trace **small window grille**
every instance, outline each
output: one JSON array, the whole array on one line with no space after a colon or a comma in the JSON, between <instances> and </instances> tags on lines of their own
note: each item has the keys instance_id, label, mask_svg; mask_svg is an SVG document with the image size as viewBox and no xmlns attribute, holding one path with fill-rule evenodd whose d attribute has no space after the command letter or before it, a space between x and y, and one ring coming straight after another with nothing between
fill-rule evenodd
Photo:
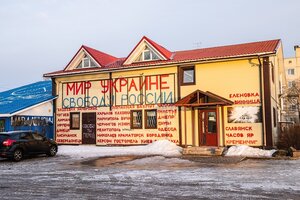
<instances>
[{"instance_id":1,"label":"small window grille","mask_svg":"<svg viewBox=\"0 0 300 200\"><path fill-rule=\"evenodd\" d=\"M131 129L141 129L142 127L142 111L138 110L140 111L131 111Z\"/></svg>"},{"instance_id":2,"label":"small window grille","mask_svg":"<svg viewBox=\"0 0 300 200\"><path fill-rule=\"evenodd\" d=\"M148 129L156 129L157 127L157 110L145 110L146 125L145 128Z\"/></svg>"}]
</instances>

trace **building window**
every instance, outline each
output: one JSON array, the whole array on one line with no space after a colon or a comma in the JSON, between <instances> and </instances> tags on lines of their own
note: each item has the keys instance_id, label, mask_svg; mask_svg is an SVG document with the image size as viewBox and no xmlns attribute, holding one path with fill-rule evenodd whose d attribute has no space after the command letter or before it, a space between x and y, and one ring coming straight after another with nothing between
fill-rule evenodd
<instances>
[{"instance_id":1,"label":"building window","mask_svg":"<svg viewBox=\"0 0 300 200\"><path fill-rule=\"evenodd\" d=\"M291 64L292 62L292 60L289 60L288 63Z\"/></svg>"},{"instance_id":2,"label":"building window","mask_svg":"<svg viewBox=\"0 0 300 200\"><path fill-rule=\"evenodd\" d=\"M138 62L145 61L158 60L160 59L156 53L152 50L146 46L145 47L141 54L137 57L136 61Z\"/></svg>"},{"instance_id":3,"label":"building window","mask_svg":"<svg viewBox=\"0 0 300 200\"><path fill-rule=\"evenodd\" d=\"M96 64L92 61L91 57L90 59L87 55L84 55L84 56L76 68L87 68L96 67Z\"/></svg>"},{"instance_id":4,"label":"building window","mask_svg":"<svg viewBox=\"0 0 300 200\"><path fill-rule=\"evenodd\" d=\"M288 69L288 75L294 75L295 73L295 69Z\"/></svg>"},{"instance_id":5,"label":"building window","mask_svg":"<svg viewBox=\"0 0 300 200\"><path fill-rule=\"evenodd\" d=\"M142 129L142 111L140 110L134 110L136 111L131 111L130 115L131 129Z\"/></svg>"},{"instance_id":6,"label":"building window","mask_svg":"<svg viewBox=\"0 0 300 200\"><path fill-rule=\"evenodd\" d=\"M156 129L157 127L157 110L145 110L145 129Z\"/></svg>"},{"instance_id":7,"label":"building window","mask_svg":"<svg viewBox=\"0 0 300 200\"><path fill-rule=\"evenodd\" d=\"M190 66L188 67L181 67L180 69L180 73L181 85L194 85L195 83L195 68L194 66Z\"/></svg>"},{"instance_id":8,"label":"building window","mask_svg":"<svg viewBox=\"0 0 300 200\"><path fill-rule=\"evenodd\" d=\"M288 88L289 88L293 87L294 83L294 81L288 81Z\"/></svg>"},{"instance_id":9,"label":"building window","mask_svg":"<svg viewBox=\"0 0 300 200\"><path fill-rule=\"evenodd\" d=\"M275 128L277 124L277 122L276 109L273 107L273 124Z\"/></svg>"},{"instance_id":10,"label":"building window","mask_svg":"<svg viewBox=\"0 0 300 200\"><path fill-rule=\"evenodd\" d=\"M77 113L70 113L70 129L72 130L76 130L80 129L80 113L76 112Z\"/></svg>"}]
</instances>

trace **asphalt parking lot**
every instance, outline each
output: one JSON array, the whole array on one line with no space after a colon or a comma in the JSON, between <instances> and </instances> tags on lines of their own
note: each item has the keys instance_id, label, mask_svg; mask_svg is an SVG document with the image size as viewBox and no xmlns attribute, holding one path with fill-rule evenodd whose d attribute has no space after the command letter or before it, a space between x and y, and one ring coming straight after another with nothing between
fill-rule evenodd
<instances>
[{"instance_id":1,"label":"asphalt parking lot","mask_svg":"<svg viewBox=\"0 0 300 200\"><path fill-rule=\"evenodd\" d=\"M276 160L254 159L237 159L229 161L223 158L201 158L197 160L174 158L166 158L162 156L134 157L108 157L95 160L83 159L75 159L65 156L58 155L52 158L41 156L27 159L17 163L6 160L0 160L0 199L7 199L226 199L299 199L300 193L300 160Z\"/></svg>"}]
</instances>

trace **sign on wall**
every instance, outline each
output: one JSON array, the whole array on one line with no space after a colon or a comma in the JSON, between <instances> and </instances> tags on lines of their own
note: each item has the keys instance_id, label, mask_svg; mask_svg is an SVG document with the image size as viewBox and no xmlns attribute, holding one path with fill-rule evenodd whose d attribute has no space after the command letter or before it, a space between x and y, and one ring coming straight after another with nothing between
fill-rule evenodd
<instances>
[{"instance_id":1,"label":"sign on wall","mask_svg":"<svg viewBox=\"0 0 300 200\"><path fill-rule=\"evenodd\" d=\"M96 144L101 145L120 145L143 144L147 144L160 139L167 139L175 143L179 143L178 138L177 120L178 108L172 105L176 100L175 74L161 74L163 75L139 76L87 81L63 83L62 88L62 92L61 107L57 107L56 142L63 144L80 144L83 142L82 129L82 118L80 130L70 130L70 112L80 112L82 117L82 113L95 113L96 117ZM145 128L145 110L157 110L157 128L153 129ZM142 129L131 129L130 110L142 110Z\"/></svg>"},{"instance_id":2,"label":"sign on wall","mask_svg":"<svg viewBox=\"0 0 300 200\"><path fill-rule=\"evenodd\" d=\"M259 93L255 92L250 92L248 93L241 93L229 94L229 98L234 102L234 106L226 107L225 116L226 120L225 121L225 145L241 145L258 146L262 145L262 109L260 103L260 97Z\"/></svg>"},{"instance_id":3,"label":"sign on wall","mask_svg":"<svg viewBox=\"0 0 300 200\"><path fill-rule=\"evenodd\" d=\"M175 74L164 74L162 75L143 76L131 77L126 77L110 79L64 83L62 86L63 93L62 98L62 108L107 107L113 106L138 105L145 105L161 104L174 103L176 98L175 93Z\"/></svg>"}]
</instances>

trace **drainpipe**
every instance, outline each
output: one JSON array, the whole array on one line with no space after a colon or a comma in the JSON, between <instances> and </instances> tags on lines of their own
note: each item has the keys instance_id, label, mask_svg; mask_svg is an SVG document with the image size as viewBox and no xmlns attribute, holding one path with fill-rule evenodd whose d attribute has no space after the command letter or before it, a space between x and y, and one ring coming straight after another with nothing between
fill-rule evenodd
<instances>
[{"instance_id":1,"label":"drainpipe","mask_svg":"<svg viewBox=\"0 0 300 200\"><path fill-rule=\"evenodd\" d=\"M260 95L261 93L260 98L260 100L262 108L262 131L263 135L262 140L262 145L265 146L265 107L262 96L263 96L263 91L262 86L263 88L262 83L263 85L262 78L262 64L260 58L259 54L257 58L259 62L259 85Z\"/></svg>"},{"instance_id":2,"label":"drainpipe","mask_svg":"<svg viewBox=\"0 0 300 200\"><path fill-rule=\"evenodd\" d=\"M113 91L112 86L112 80L113 82L112 77L112 72L109 72L109 82L108 80L109 84L108 82L109 86L108 84L110 96L109 100L110 102L109 101L110 106L109 104L109 110L112 111L112 105L113 101L112 103L113 100L112 95Z\"/></svg>"}]
</instances>

